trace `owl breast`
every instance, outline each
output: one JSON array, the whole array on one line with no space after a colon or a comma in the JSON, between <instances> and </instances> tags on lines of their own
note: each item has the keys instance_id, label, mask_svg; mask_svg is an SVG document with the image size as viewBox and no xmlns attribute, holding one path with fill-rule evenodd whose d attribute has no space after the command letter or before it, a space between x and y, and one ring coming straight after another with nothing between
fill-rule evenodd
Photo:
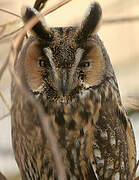
<instances>
[{"instance_id":1,"label":"owl breast","mask_svg":"<svg viewBox=\"0 0 139 180\"><path fill-rule=\"evenodd\" d=\"M130 168L128 164L129 160L128 156L126 134L123 126L120 121L121 116L125 122L126 120L123 113L119 108L118 104L115 105L115 100L119 96L115 95L112 99L111 95L112 90L110 87L111 79L96 89L90 89L80 99L78 98L71 103L66 104L60 103L49 103L45 106L45 110L57 138L60 150L61 151L67 177L74 179L87 179L99 177L99 179L105 179L118 177L122 179L128 179L130 174ZM41 177L41 179L45 179L49 177L53 179L57 177L52 155L49 146L49 142L46 140L44 145L43 136L36 112L36 110L28 103L23 96L22 102L14 104L14 108L18 105L18 109L22 110L22 114L14 114L18 119L14 121L13 128L20 131L12 131L14 137L13 142L14 150L19 149L15 153L19 167L22 167L22 174L28 179L38 179L35 177ZM27 111L21 109L26 104ZM29 109L33 114L26 114ZM27 117L24 119L20 117ZM21 154L23 155L21 159ZM32 169L32 172L29 170ZM113 101L109 100L113 99ZM33 121L29 120L33 119ZM132 159L133 163L134 159Z\"/></svg>"}]
</instances>

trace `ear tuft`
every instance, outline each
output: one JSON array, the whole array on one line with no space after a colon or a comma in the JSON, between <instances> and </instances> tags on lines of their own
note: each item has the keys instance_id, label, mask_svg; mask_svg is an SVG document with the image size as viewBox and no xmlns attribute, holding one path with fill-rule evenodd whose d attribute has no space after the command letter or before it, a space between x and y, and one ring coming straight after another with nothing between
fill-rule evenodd
<instances>
[{"instance_id":1,"label":"ear tuft","mask_svg":"<svg viewBox=\"0 0 139 180\"><path fill-rule=\"evenodd\" d=\"M45 39L50 40L51 36L49 29L47 29L46 25L45 27L45 22L43 18L41 18L37 23L37 24L32 27L32 31L30 32L34 33L32 34L42 39L47 38ZM26 23L30 20L35 16L39 15L39 12L34 8L32 8L28 6L23 6L21 10L22 20L23 18L24 23Z\"/></svg>"},{"instance_id":2,"label":"ear tuft","mask_svg":"<svg viewBox=\"0 0 139 180\"><path fill-rule=\"evenodd\" d=\"M96 2L93 3L92 2L88 10L84 20L83 21L81 25L81 27L79 31L79 35L82 40L87 40L88 37L94 33L95 33L100 23L102 15L102 11L100 5Z\"/></svg>"}]
</instances>

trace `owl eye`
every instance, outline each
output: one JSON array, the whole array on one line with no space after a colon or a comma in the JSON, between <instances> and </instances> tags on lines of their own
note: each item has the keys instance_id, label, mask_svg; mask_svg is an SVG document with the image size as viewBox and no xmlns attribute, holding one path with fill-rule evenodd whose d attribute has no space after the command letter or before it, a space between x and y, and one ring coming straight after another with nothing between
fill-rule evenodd
<instances>
[{"instance_id":1,"label":"owl eye","mask_svg":"<svg viewBox=\"0 0 139 180\"><path fill-rule=\"evenodd\" d=\"M50 64L48 60L47 61L43 58L39 58L38 61L38 63L39 67L43 67L41 68L48 67L49 66L50 68Z\"/></svg>"},{"instance_id":2,"label":"owl eye","mask_svg":"<svg viewBox=\"0 0 139 180\"><path fill-rule=\"evenodd\" d=\"M86 68L90 66L90 62L83 62L78 65L81 67Z\"/></svg>"}]
</instances>

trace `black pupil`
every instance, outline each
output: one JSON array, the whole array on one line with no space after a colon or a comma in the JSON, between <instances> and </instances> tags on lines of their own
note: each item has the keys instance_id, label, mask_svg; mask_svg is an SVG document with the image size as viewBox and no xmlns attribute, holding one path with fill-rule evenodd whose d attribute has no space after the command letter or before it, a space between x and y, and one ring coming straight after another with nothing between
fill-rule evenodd
<instances>
[{"instance_id":1,"label":"black pupil","mask_svg":"<svg viewBox=\"0 0 139 180\"><path fill-rule=\"evenodd\" d=\"M88 62L82 62L81 64L80 62L80 67L89 67L90 65L90 63Z\"/></svg>"},{"instance_id":2,"label":"black pupil","mask_svg":"<svg viewBox=\"0 0 139 180\"><path fill-rule=\"evenodd\" d=\"M50 66L49 60L42 58L40 58L39 61L39 66L41 67L45 67Z\"/></svg>"}]
</instances>

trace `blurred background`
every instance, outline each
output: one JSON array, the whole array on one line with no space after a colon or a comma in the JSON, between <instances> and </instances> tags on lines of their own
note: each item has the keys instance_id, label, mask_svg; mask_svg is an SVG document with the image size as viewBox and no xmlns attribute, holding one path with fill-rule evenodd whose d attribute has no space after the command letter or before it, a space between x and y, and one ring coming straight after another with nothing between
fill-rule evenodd
<instances>
[{"instance_id":1,"label":"blurred background","mask_svg":"<svg viewBox=\"0 0 139 180\"><path fill-rule=\"evenodd\" d=\"M106 20L111 19L134 17L139 16L139 0L99 0L98 1L102 7L103 11L103 19L105 23L102 23L101 27L98 32L107 50L114 68L118 81L122 98L123 99L123 103L128 111L133 127L135 133L137 148L137 159L139 159L139 21L133 21L110 23L106 23ZM17 166L15 162L12 150L11 140L11 136L10 115L8 115L10 106L11 105L10 98L10 85L11 81L9 72L6 70L0 81L0 120L0 141L0 171L10 180L14 179L19 179ZM90 0L73 0L71 2L47 16L45 18L48 26L68 26L80 24L90 2ZM3 38L3 36L16 30L23 25L21 19L15 16L8 14L5 12L0 11L0 68L5 61L8 54L11 42L15 34L7 37ZM28 5L33 6L34 2L33 0L0 0L0 9L7 10L16 14L20 16L21 7L24 5ZM61 0L49 0L45 7L45 9L50 7ZM132 104L138 104L138 109L135 105L136 108L132 109Z\"/></svg>"}]
</instances>

